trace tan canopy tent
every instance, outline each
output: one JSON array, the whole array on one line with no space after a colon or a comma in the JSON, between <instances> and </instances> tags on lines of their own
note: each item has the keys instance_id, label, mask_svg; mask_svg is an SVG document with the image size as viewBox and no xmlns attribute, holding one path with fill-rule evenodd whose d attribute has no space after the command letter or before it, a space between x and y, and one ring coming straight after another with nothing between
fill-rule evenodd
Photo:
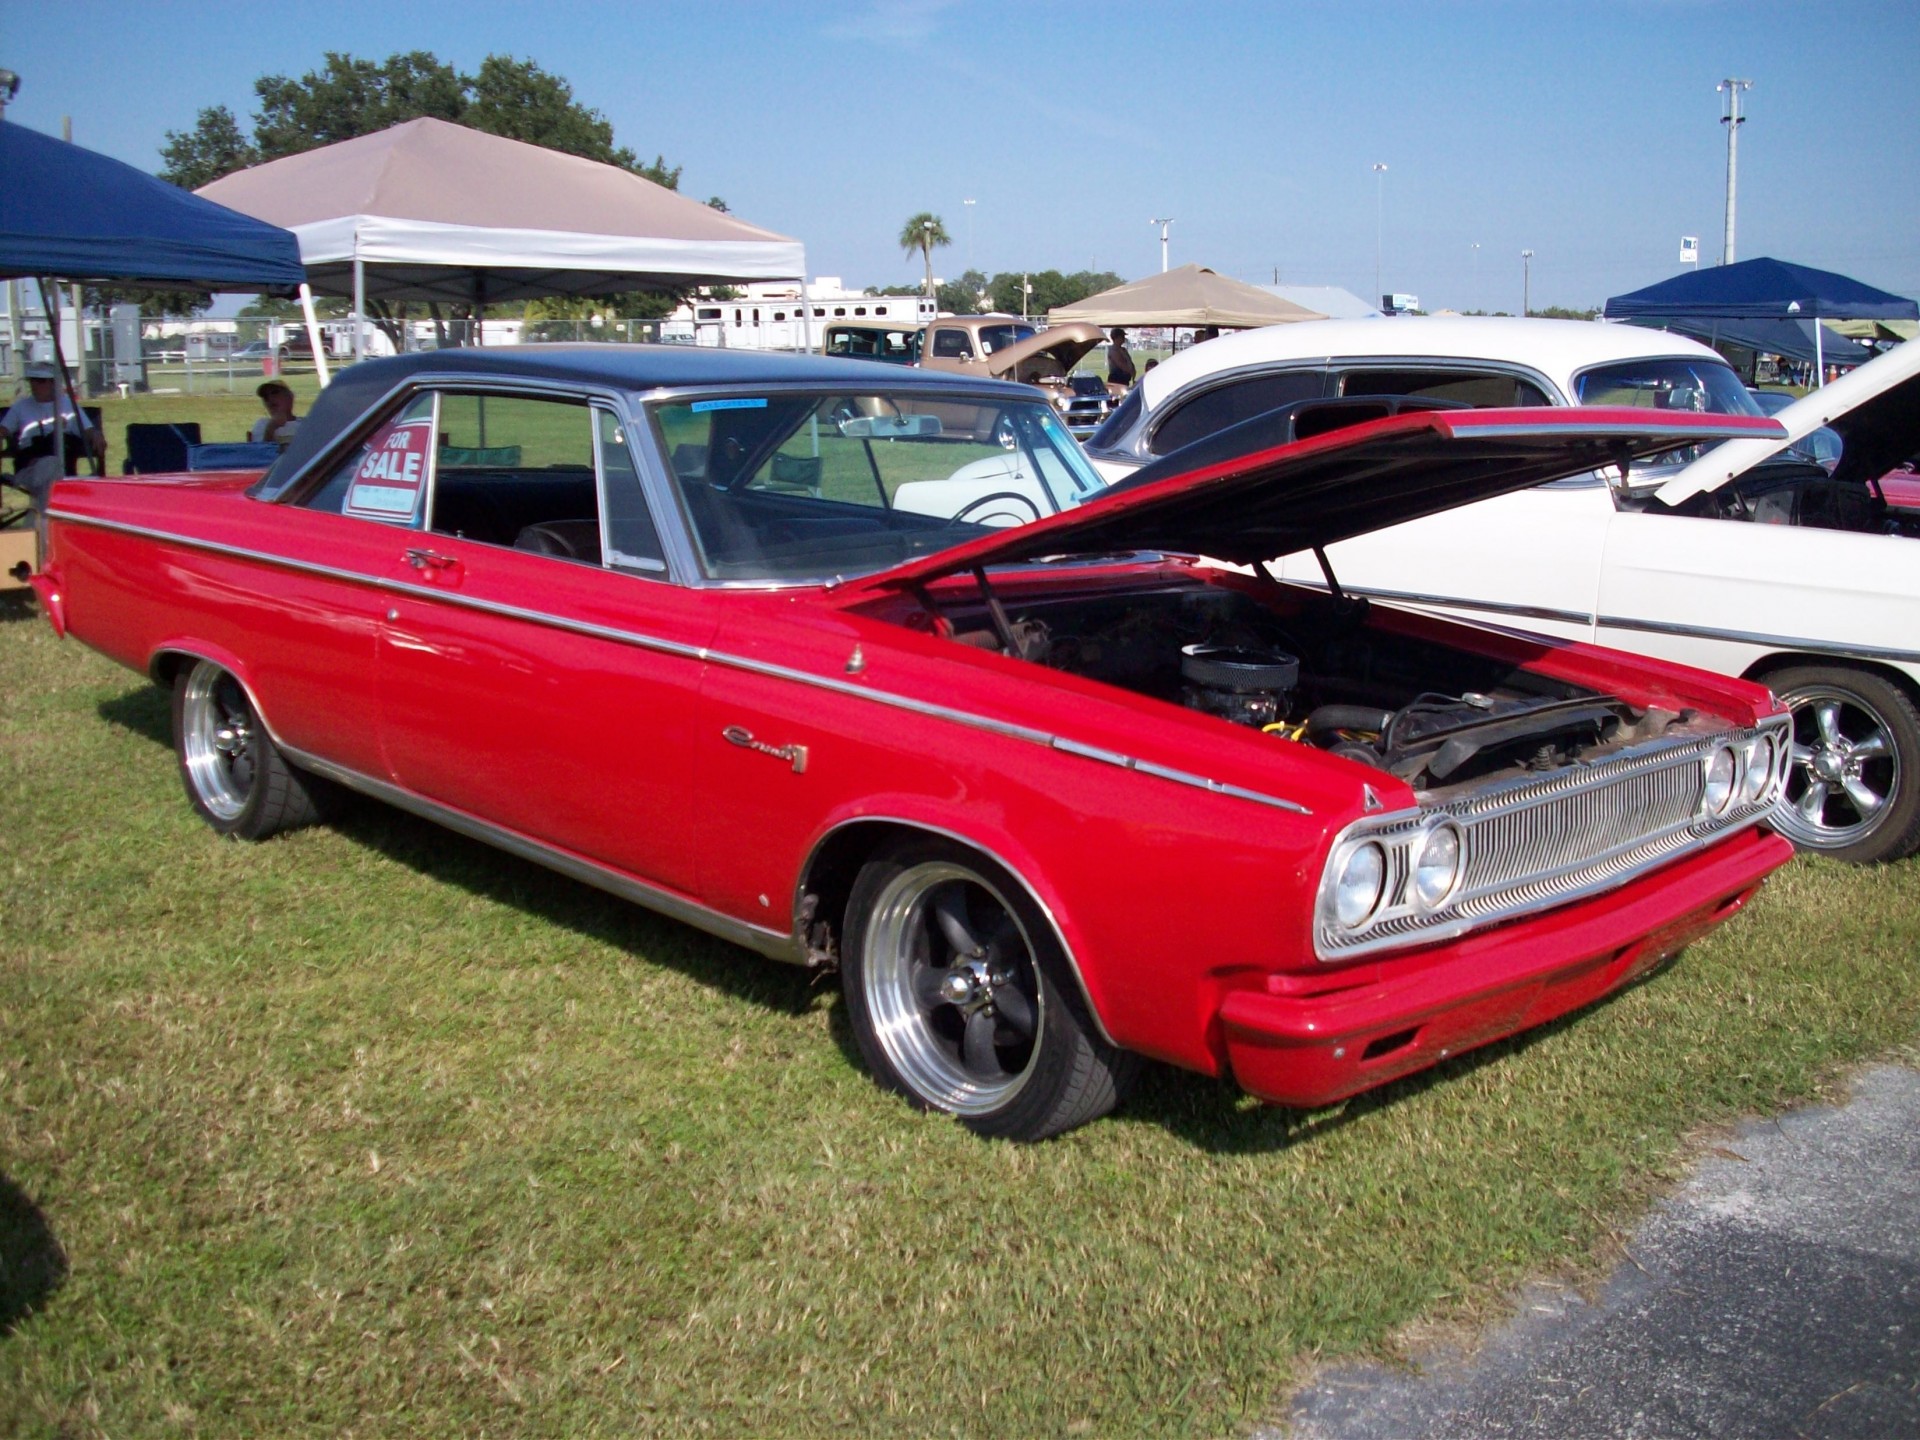
<instances>
[{"instance_id":1,"label":"tan canopy tent","mask_svg":"<svg viewBox=\"0 0 1920 1440\"><path fill-rule=\"evenodd\" d=\"M773 279L805 280L805 248L799 241L756 227L625 170L427 117L233 173L195 192L210 200L293 231L313 290L352 299L358 317L371 299L483 304L556 296L605 294L644 288Z\"/></svg>"},{"instance_id":2,"label":"tan canopy tent","mask_svg":"<svg viewBox=\"0 0 1920 1440\"><path fill-rule=\"evenodd\" d=\"M1323 315L1196 264L1191 264L1108 290L1076 303L1048 311L1049 322L1087 321L1104 326L1177 326L1241 328L1328 318Z\"/></svg>"}]
</instances>

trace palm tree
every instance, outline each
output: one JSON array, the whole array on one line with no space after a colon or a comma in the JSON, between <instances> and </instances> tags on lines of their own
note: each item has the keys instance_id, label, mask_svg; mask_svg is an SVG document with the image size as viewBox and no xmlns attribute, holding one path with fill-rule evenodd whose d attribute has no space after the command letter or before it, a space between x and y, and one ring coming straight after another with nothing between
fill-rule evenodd
<instances>
[{"instance_id":1,"label":"palm tree","mask_svg":"<svg viewBox=\"0 0 1920 1440\"><path fill-rule=\"evenodd\" d=\"M911 217L904 225L899 237L899 242L904 253L910 255L918 249L922 254L925 266L925 292L930 298L935 294L931 264L932 248L951 245L951 240L940 217L929 212L921 212Z\"/></svg>"}]
</instances>

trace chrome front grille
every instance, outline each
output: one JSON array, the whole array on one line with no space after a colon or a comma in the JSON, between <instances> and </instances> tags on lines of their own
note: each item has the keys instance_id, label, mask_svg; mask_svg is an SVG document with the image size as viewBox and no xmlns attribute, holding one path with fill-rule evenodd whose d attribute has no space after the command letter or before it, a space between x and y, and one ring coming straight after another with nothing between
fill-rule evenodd
<instances>
[{"instance_id":1,"label":"chrome front grille","mask_svg":"<svg viewBox=\"0 0 1920 1440\"><path fill-rule=\"evenodd\" d=\"M1518 780L1411 812L1369 817L1347 827L1330 852L1329 878L1355 847L1375 841L1387 850L1382 900L1370 921L1352 930L1333 920L1326 883L1315 918L1316 951L1322 959L1333 960L1449 938L1483 925L1604 891L1760 817L1772 806L1786 770L1785 717L1753 730L1656 742L1594 764ZM1776 758L1770 782L1759 798L1710 817L1703 806L1706 761L1719 746L1742 744L1762 735L1773 736ZM1426 828L1442 816L1458 825L1464 844L1460 879L1442 904L1428 910L1416 904L1411 888L1412 848Z\"/></svg>"}]
</instances>

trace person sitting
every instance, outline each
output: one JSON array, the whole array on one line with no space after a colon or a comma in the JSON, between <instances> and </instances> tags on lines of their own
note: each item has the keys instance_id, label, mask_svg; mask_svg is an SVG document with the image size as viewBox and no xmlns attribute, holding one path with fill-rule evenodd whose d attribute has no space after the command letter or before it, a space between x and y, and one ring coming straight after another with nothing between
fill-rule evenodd
<instances>
[{"instance_id":1,"label":"person sitting","mask_svg":"<svg viewBox=\"0 0 1920 1440\"><path fill-rule=\"evenodd\" d=\"M254 443L275 443L283 445L292 440L297 432L299 420L294 412L295 398L290 388L281 380L273 379L260 384L255 391L268 413L255 422L249 434L249 440Z\"/></svg>"},{"instance_id":2,"label":"person sitting","mask_svg":"<svg viewBox=\"0 0 1920 1440\"><path fill-rule=\"evenodd\" d=\"M97 473L103 470L106 451L104 436L75 408L70 391L56 395L56 373L54 365L37 361L24 367L30 393L17 399L0 419L0 437L14 461L13 484L27 494L37 508L42 505L53 482L64 473L74 473L81 458L92 457ZM63 450L66 462L63 469L59 457Z\"/></svg>"}]
</instances>

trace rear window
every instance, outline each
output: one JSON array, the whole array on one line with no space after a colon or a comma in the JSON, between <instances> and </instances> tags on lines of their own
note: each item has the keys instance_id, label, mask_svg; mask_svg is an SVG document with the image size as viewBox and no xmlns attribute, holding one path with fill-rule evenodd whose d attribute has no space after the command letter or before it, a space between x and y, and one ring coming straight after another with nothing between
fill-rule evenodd
<instances>
[{"instance_id":1,"label":"rear window","mask_svg":"<svg viewBox=\"0 0 1920 1440\"><path fill-rule=\"evenodd\" d=\"M1503 372L1472 372L1450 369L1405 368L1356 370L1342 376L1336 393L1345 396L1401 396L1452 402L1480 408L1533 407L1551 403L1541 388L1522 377Z\"/></svg>"},{"instance_id":2,"label":"rear window","mask_svg":"<svg viewBox=\"0 0 1920 1440\"><path fill-rule=\"evenodd\" d=\"M1683 359L1656 359L1616 363L1588 370L1576 379L1576 400L1583 405L1622 406L1726 415L1757 415L1762 412L1732 368L1714 361Z\"/></svg>"},{"instance_id":3,"label":"rear window","mask_svg":"<svg viewBox=\"0 0 1920 1440\"><path fill-rule=\"evenodd\" d=\"M1325 372L1318 368L1267 373L1241 378L1213 388L1181 404L1157 425L1148 445L1153 455L1164 455L1248 419L1296 401L1322 397L1326 381Z\"/></svg>"}]
</instances>

